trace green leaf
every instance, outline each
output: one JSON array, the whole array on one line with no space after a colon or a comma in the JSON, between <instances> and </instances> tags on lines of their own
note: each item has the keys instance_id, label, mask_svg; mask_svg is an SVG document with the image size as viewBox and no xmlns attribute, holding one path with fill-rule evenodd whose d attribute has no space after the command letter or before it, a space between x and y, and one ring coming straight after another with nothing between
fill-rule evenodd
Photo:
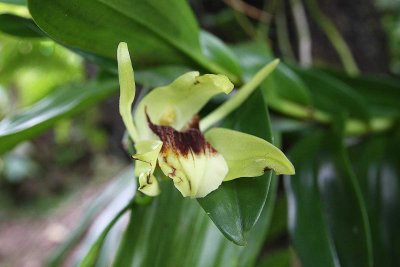
<instances>
[{"instance_id":1,"label":"green leaf","mask_svg":"<svg viewBox=\"0 0 400 267\"><path fill-rule=\"evenodd\" d=\"M247 241L247 236L257 221L264 206L266 200L271 179L271 172L268 171L263 175L259 177L241 179L225 182L215 191L203 198L198 200L200 204L223 234L229 239L240 245L245 245ZM225 126L229 128L254 135L267 140L271 142L271 134L268 113L262 99L262 93L257 90L247 99L243 105L228 118Z\"/></svg>"},{"instance_id":2,"label":"green leaf","mask_svg":"<svg viewBox=\"0 0 400 267\"><path fill-rule=\"evenodd\" d=\"M52 0L28 0L29 9L36 23L48 34L56 40L64 44L92 52L113 59L119 42L126 41L134 54L135 62L141 66L157 62L162 63L181 63L187 60L181 53L185 50L188 54L201 52L198 40L198 29L192 13L184 1L170 1L166 3L159 1L128 1L116 0L112 1L92 0L83 2L75 0L70 1ZM172 16L179 16L179 20L175 20Z\"/></svg>"},{"instance_id":3,"label":"green leaf","mask_svg":"<svg viewBox=\"0 0 400 267\"><path fill-rule=\"evenodd\" d=\"M258 41L254 42L243 43L236 45L231 46L231 49L238 59L243 71L243 78L245 82L252 78L255 73L269 62L273 59L272 54L269 48L262 42Z\"/></svg>"},{"instance_id":4,"label":"green leaf","mask_svg":"<svg viewBox=\"0 0 400 267\"><path fill-rule=\"evenodd\" d=\"M366 122L370 119L370 115L367 104L362 96L356 92L353 88L337 79L336 78L316 69L303 69L291 66L299 76L300 76L311 91L313 100L315 107L319 109L335 116L339 113L345 112L352 117Z\"/></svg>"},{"instance_id":5,"label":"green leaf","mask_svg":"<svg viewBox=\"0 0 400 267\"><path fill-rule=\"evenodd\" d=\"M123 237L117 256L113 262L113 266L141 266L163 267L182 266L205 267L222 267L229 266L252 267L262 247L271 216L270 212L274 203L278 181L274 179L271 184L271 193L268 197L268 203L263 211L260 219L255 226L255 231L249 235L249 247L239 247L229 241L221 234L208 217L195 201L187 198L183 198L169 180L160 183L162 192L159 197L153 199L149 205L138 205L134 207L128 227Z\"/></svg>"},{"instance_id":6,"label":"green leaf","mask_svg":"<svg viewBox=\"0 0 400 267\"><path fill-rule=\"evenodd\" d=\"M397 78L387 76L361 75L355 77L336 72L327 72L349 85L367 101L369 110L373 116L385 116L398 118L400 115L400 80Z\"/></svg>"},{"instance_id":7,"label":"green leaf","mask_svg":"<svg viewBox=\"0 0 400 267\"><path fill-rule=\"evenodd\" d=\"M208 32L201 30L200 33L200 42L203 53L206 56L214 62L221 66L222 66L237 77L241 77L241 73L242 71L236 55L231 51L229 47L225 45L222 41L215 36Z\"/></svg>"},{"instance_id":8,"label":"green leaf","mask_svg":"<svg viewBox=\"0 0 400 267\"><path fill-rule=\"evenodd\" d=\"M118 42L126 42L131 49L135 64L135 69L142 69L147 66L174 64L201 67L211 72L227 74L233 81L239 80L236 76L210 60L202 54L199 39L199 29L195 18L186 1L178 0L165 1L155 0L144 1L138 0L113 0L109 1L101 0L88 0L83 2L78 0L65 1L61 0L28 0L29 10L34 20L42 30L55 40L67 46L114 60Z\"/></svg>"},{"instance_id":9,"label":"green leaf","mask_svg":"<svg viewBox=\"0 0 400 267\"><path fill-rule=\"evenodd\" d=\"M167 65L165 66L155 67L143 70L135 71L135 77L137 82L142 85L146 88L151 89L149 88L154 88L164 86L171 83L178 77L184 73L190 72L190 68L184 66L174 65Z\"/></svg>"},{"instance_id":10,"label":"green leaf","mask_svg":"<svg viewBox=\"0 0 400 267\"><path fill-rule=\"evenodd\" d=\"M40 37L38 38L45 37L43 33L31 19L24 18L16 15L4 13L5 14L0 14L0 31L1 31L7 34L19 37L35 38Z\"/></svg>"},{"instance_id":11,"label":"green leaf","mask_svg":"<svg viewBox=\"0 0 400 267\"><path fill-rule=\"evenodd\" d=\"M271 98L277 99L280 101L285 101L292 102L298 105L309 107L313 105L311 93L309 89L298 75L288 67L284 64L280 64L277 69L272 75L268 77L263 85L263 89L266 93L266 97L270 100L268 103L273 104L274 102Z\"/></svg>"},{"instance_id":12,"label":"green leaf","mask_svg":"<svg viewBox=\"0 0 400 267\"><path fill-rule=\"evenodd\" d=\"M285 177L285 187L287 192L288 202L288 212L289 216L288 221L289 230L293 244L300 258L303 265L313 267L321 266L332 267L337 266L336 262L338 261L328 230L324 217L318 185L317 178L314 171L316 163L314 162L322 139L321 135L314 135L302 141L291 151L289 155L296 167L296 175L292 177Z\"/></svg>"},{"instance_id":13,"label":"green leaf","mask_svg":"<svg viewBox=\"0 0 400 267\"><path fill-rule=\"evenodd\" d=\"M290 267L292 266L291 261L291 253L289 249L278 249L280 250L275 250L271 252L269 252L267 256L256 266L260 267Z\"/></svg>"},{"instance_id":14,"label":"green leaf","mask_svg":"<svg viewBox=\"0 0 400 267\"><path fill-rule=\"evenodd\" d=\"M9 4L20 5L25 5L27 4L27 0L0 0L0 2Z\"/></svg>"},{"instance_id":15,"label":"green leaf","mask_svg":"<svg viewBox=\"0 0 400 267\"><path fill-rule=\"evenodd\" d=\"M103 231L96 241L92 246L89 251L86 255L81 262L79 266L82 267L92 267L96 266L97 259L99 258L101 249L104 242L108 234L114 225L127 211L129 211L132 205L130 202L126 207L121 210L112 220Z\"/></svg>"},{"instance_id":16,"label":"green leaf","mask_svg":"<svg viewBox=\"0 0 400 267\"><path fill-rule=\"evenodd\" d=\"M279 111L283 105L284 105L288 102L308 107L313 105L310 91L298 75L283 63L281 62L273 73L263 82L262 87L264 91L264 95L267 100L271 108ZM270 51L264 42L252 42L237 45L232 48L234 52L240 60L244 70L246 79L250 78L252 71L256 70L272 59Z\"/></svg>"},{"instance_id":17,"label":"green leaf","mask_svg":"<svg viewBox=\"0 0 400 267\"><path fill-rule=\"evenodd\" d=\"M56 90L35 104L17 113L4 118L0 123L0 155L21 142L36 136L53 125L57 121L62 118L75 114L81 110L105 98L116 91L119 83L115 80L102 80L104 81L76 84L63 87Z\"/></svg>"},{"instance_id":18,"label":"green leaf","mask_svg":"<svg viewBox=\"0 0 400 267\"><path fill-rule=\"evenodd\" d=\"M400 266L400 257L397 249L400 245L400 233L398 225L400 224L400 216L398 211L400 210L400 158L398 154L398 149L400 146L400 134L395 132L368 138L351 149L351 159L356 172L358 176L360 185L367 208L368 215L371 227L374 256L374 266Z\"/></svg>"},{"instance_id":19,"label":"green leaf","mask_svg":"<svg viewBox=\"0 0 400 267\"><path fill-rule=\"evenodd\" d=\"M324 134L318 132L310 135L300 141L290 153L290 157L296 166L296 175L292 177L285 177L285 184L288 198L289 230L296 250L304 266L372 266L372 255L370 230L366 215L365 204L360 194L360 187L351 169L340 137L332 133Z\"/></svg>"},{"instance_id":20,"label":"green leaf","mask_svg":"<svg viewBox=\"0 0 400 267\"><path fill-rule=\"evenodd\" d=\"M82 238L89 227L92 223L94 218L99 215L110 202L115 199L115 196L128 187L132 184L132 175L133 171L132 168L126 168L119 176L113 178L111 183L99 194L87 208L85 208L85 213L80 219L77 223L76 228L72 230L69 234L67 240L62 243L51 255L47 262L46 266L51 267L56 267L61 266L63 262L66 258L71 250L73 250L76 245Z\"/></svg>"}]
</instances>

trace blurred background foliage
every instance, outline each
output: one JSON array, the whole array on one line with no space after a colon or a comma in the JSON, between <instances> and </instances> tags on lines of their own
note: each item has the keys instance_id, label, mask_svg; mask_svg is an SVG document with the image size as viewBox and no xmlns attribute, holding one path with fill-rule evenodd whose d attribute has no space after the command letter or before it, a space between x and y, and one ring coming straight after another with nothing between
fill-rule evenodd
<instances>
[{"instance_id":1,"label":"blurred background foliage","mask_svg":"<svg viewBox=\"0 0 400 267\"><path fill-rule=\"evenodd\" d=\"M400 157L398 152L400 145L400 0L247 0L196 0L146 1L132 0L88 1L69 0L1 0L0 7L0 241L0 266L259 266L263 267L314 266L400 266L400 231ZM131 50L140 97L156 86L164 85L188 70L199 70L204 73L224 73L238 86L249 80L256 71L277 56L283 61L245 103L222 123L226 127L254 134L281 146L297 169L294 177L276 177L269 172L261 177L226 183L216 192L199 201L183 199L170 183L162 183L162 194L153 200L136 192L130 157L132 150L118 114L118 85L115 56L117 43L127 41ZM202 116L218 106L227 97L215 97L201 112Z\"/></svg>"}]
</instances>

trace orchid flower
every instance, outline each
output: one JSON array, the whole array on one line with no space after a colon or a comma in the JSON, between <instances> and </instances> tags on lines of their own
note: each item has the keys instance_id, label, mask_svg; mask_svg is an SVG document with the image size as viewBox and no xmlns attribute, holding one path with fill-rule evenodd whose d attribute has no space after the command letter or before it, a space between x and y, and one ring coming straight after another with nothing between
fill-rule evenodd
<instances>
[{"instance_id":1,"label":"orchid flower","mask_svg":"<svg viewBox=\"0 0 400 267\"><path fill-rule=\"evenodd\" d=\"M169 85L153 89L139 102L133 115L131 110L135 95L135 87L134 74L128 49L127 43L120 43L117 52L120 87L120 113L125 124L129 135L135 145L136 153L133 157L136 161L135 173L139 181L139 190L148 196L155 196L160 193L159 182L154 173L157 165L165 175L173 180L175 186L184 197L201 198L218 188L223 182L242 177L254 177L262 175L266 170L273 170L278 174L294 174L294 167L280 150L265 140L251 135L228 129L218 128L207 129L222 119L241 104L267 75L276 67L279 61L274 61L265 67L247 84L242 87L236 94L214 111L200 121L197 114L206 103L214 96L221 93L229 94L235 88L226 76L210 74L201 75L196 71L189 72L179 77ZM201 130L206 131L204 135Z\"/></svg>"}]
</instances>

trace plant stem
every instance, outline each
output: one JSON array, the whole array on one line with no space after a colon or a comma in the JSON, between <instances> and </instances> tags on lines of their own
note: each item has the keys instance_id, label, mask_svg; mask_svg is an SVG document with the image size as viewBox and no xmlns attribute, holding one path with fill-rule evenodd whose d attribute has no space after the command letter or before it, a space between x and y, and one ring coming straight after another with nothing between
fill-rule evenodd
<instances>
[{"instance_id":1,"label":"plant stem","mask_svg":"<svg viewBox=\"0 0 400 267\"><path fill-rule=\"evenodd\" d=\"M295 24L296 28L297 35L299 42L298 46L299 52L299 60L301 65L306 66L310 66L312 63L311 46L312 42L311 41L311 37L303 4L302 4L301 0L291 0L290 2L293 16L296 22Z\"/></svg>"},{"instance_id":2,"label":"plant stem","mask_svg":"<svg viewBox=\"0 0 400 267\"><path fill-rule=\"evenodd\" d=\"M295 58L294 53L289 40L289 36L287 28L287 22L285 8L285 2L281 1L280 5L277 12L275 21L277 30L277 34L278 44L280 50L286 60L294 62Z\"/></svg>"},{"instance_id":3,"label":"plant stem","mask_svg":"<svg viewBox=\"0 0 400 267\"><path fill-rule=\"evenodd\" d=\"M355 75L359 73L359 70L351 52L351 51L346 42L331 20L326 16L322 13L318 6L317 1L313 0L306 0L307 7L311 15L319 26L324 32L331 42L338 54L346 71L350 75Z\"/></svg>"},{"instance_id":4,"label":"plant stem","mask_svg":"<svg viewBox=\"0 0 400 267\"><path fill-rule=\"evenodd\" d=\"M318 110L311 110L308 108L294 103L289 101L273 98L275 99L269 99L268 106L272 109L278 112L295 118L315 121L324 124L329 124L332 120L328 113ZM345 135L361 135L372 132L381 132L387 130L393 126L393 120L385 118L379 117L373 117L368 124L360 120L352 119L348 120L345 125Z\"/></svg>"},{"instance_id":5,"label":"plant stem","mask_svg":"<svg viewBox=\"0 0 400 267\"><path fill-rule=\"evenodd\" d=\"M203 132L224 118L241 105L248 97L260 84L276 67L279 63L279 59L276 59L264 67L254 75L252 79L238 90L238 92L234 95L227 101L200 121L200 128Z\"/></svg>"}]
</instances>

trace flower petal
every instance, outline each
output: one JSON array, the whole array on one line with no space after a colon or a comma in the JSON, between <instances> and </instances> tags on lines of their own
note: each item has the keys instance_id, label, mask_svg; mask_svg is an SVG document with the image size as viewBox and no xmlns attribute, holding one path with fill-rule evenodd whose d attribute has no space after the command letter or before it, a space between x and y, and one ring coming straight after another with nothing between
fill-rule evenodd
<instances>
[{"instance_id":1,"label":"flower petal","mask_svg":"<svg viewBox=\"0 0 400 267\"><path fill-rule=\"evenodd\" d=\"M226 162L222 156L207 142L198 128L198 119L191 123L192 128L187 129L186 131L180 132L169 126L162 126L153 124L148 117L149 128L163 141L163 146L159 155L158 162L160 167L164 174L171 178L174 182L175 187L179 190L184 197L200 198L205 196L219 187L228 171L228 167Z\"/></svg>"},{"instance_id":2,"label":"flower petal","mask_svg":"<svg viewBox=\"0 0 400 267\"><path fill-rule=\"evenodd\" d=\"M284 174L291 175L295 173L294 167L281 150L264 140L255 136L228 129L218 128L213 128L204 135L206 139L225 159L229 167L229 171L224 180L227 181L242 177L254 177L262 175L267 170L273 170L278 174Z\"/></svg>"},{"instance_id":3,"label":"flower petal","mask_svg":"<svg viewBox=\"0 0 400 267\"><path fill-rule=\"evenodd\" d=\"M133 122L132 113L132 105L135 97L136 89L135 83L134 74L128 49L127 44L121 41L118 46L117 54L118 64L118 69L120 88L120 93L119 108L120 114L126 127L130 137L133 141L137 141L138 135L135 126Z\"/></svg>"},{"instance_id":4,"label":"flower petal","mask_svg":"<svg viewBox=\"0 0 400 267\"><path fill-rule=\"evenodd\" d=\"M139 104L134 116L134 120L139 132L140 139L152 139L153 134L146 124L145 108L155 124L161 125L170 126L179 131L183 129L191 118L208 102L210 98L217 94L222 92L227 94L233 89L233 85L226 76L210 74L199 76L199 72L188 72L178 78L168 86L160 87L153 90L143 98Z\"/></svg>"},{"instance_id":5,"label":"flower petal","mask_svg":"<svg viewBox=\"0 0 400 267\"><path fill-rule=\"evenodd\" d=\"M140 191L147 195L152 196L158 195L160 191L157 179L153 174L156 167L157 161L158 156L162 147L162 142L158 140L154 140L150 141L142 141L135 144L135 147L138 153L132 156L136 160L135 170L135 174L139 179L139 191Z\"/></svg>"}]
</instances>

